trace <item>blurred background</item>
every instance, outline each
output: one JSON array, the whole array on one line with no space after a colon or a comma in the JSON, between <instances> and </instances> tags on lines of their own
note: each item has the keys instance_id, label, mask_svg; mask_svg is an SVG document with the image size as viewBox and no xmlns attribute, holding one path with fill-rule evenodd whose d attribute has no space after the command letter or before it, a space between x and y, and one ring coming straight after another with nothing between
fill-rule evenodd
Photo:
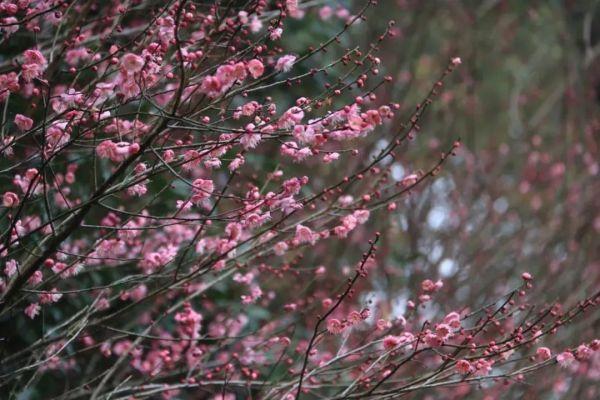
<instances>
[{"instance_id":1,"label":"blurred background","mask_svg":"<svg viewBox=\"0 0 600 400\"><path fill-rule=\"evenodd\" d=\"M381 43L375 55L381 59L380 74L393 76L394 83L377 91L379 102L400 102L399 119L405 122L417 104L423 100L452 57L461 56L462 64L444 83L444 90L421 122L421 131L388 168L396 180L415 170L427 170L454 141L460 138L463 146L437 177L400 202L396 214L378 213L374 223L368 223L368 231L383 230L383 243L378 262L382 266L373 275L369 294L362 297L365 304L379 304L378 314L384 317L408 315L407 302L415 299L421 281L428 278L444 280L444 299L428 305L425 316L464 308L464 304L486 305L519 284L521 272L528 271L535 277L532 304L570 306L600 290L600 153L600 1L436 1L384 0L367 12L367 19L342 39L339 50L359 45L365 51L393 20L395 37ZM339 2L309 15L284 35L288 45L298 51L337 32L347 17L342 7L355 14L365 2ZM555 398L598 398L599 361L580 370L582 379L568 382L549 373L547 384L512 393L520 398ZM600 331L600 315L596 310L545 341L559 350L576 344ZM345 248L318 263L356 260L366 236L352 235L358 249ZM378 130L371 138L371 154L388 143L386 132ZM337 173L323 168L323 176ZM389 133L398 127L388 124Z\"/></svg>"}]
</instances>

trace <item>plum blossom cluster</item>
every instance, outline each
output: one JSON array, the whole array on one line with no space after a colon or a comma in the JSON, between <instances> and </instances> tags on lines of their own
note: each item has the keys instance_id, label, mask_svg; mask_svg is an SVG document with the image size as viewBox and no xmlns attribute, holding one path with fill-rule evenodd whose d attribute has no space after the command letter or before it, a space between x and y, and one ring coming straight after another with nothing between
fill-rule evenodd
<instances>
[{"instance_id":1,"label":"plum blossom cluster","mask_svg":"<svg viewBox=\"0 0 600 400\"><path fill-rule=\"evenodd\" d=\"M600 367L597 338L571 348L543 342L598 304L598 295L585 296L577 305L555 304L538 309L526 301L534 287L534 277L527 272L512 282L516 286L490 304L446 304L439 298L452 287L431 273L407 284L403 308L380 292L382 277L390 271L385 250L398 234L397 213L433 179L460 150L460 141L451 137L443 151L397 173L392 164L419 138L421 121L462 59L452 56L414 111L406 113L398 99L378 94L396 78L382 75L378 47L397 36L392 22L366 44L349 50L339 45L378 2L367 0L357 9L300 0L232 2L155 1L89 2L42 0L5 0L0 3L0 30L5 37L27 36L23 44L6 45L7 59L0 60L0 102L4 108L0 149L1 219L0 224L0 330L9 348L0 367L0 390L18 397L26 393L72 399L142 398L146 397L232 399L240 397L295 399L313 396L344 399L417 391L430 384L442 387L496 378L494 371L523 374L556 364L575 375L578 364L595 371ZM332 21L331 39L293 52L285 40L299 19Z\"/></svg>"}]
</instances>

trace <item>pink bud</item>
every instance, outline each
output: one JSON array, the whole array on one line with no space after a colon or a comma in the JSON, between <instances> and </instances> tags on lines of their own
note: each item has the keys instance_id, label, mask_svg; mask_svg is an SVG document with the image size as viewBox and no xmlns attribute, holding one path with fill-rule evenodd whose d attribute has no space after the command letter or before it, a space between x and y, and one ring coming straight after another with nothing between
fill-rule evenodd
<instances>
[{"instance_id":1,"label":"pink bud","mask_svg":"<svg viewBox=\"0 0 600 400\"><path fill-rule=\"evenodd\" d=\"M134 154L138 153L140 149L140 145L138 143L134 143L129 146L129 150L128 150L130 154Z\"/></svg>"},{"instance_id":2,"label":"pink bud","mask_svg":"<svg viewBox=\"0 0 600 400\"><path fill-rule=\"evenodd\" d=\"M551 350L546 347L541 347L537 349L536 354L539 359L543 361L547 360L551 358Z\"/></svg>"},{"instance_id":3,"label":"pink bud","mask_svg":"<svg viewBox=\"0 0 600 400\"><path fill-rule=\"evenodd\" d=\"M3 195L3 203L4 207L11 208L16 207L19 203L19 199L17 195L13 192L5 192Z\"/></svg>"},{"instance_id":4,"label":"pink bud","mask_svg":"<svg viewBox=\"0 0 600 400\"><path fill-rule=\"evenodd\" d=\"M526 281L529 281L533 279L532 275L530 273L526 272L525 271L522 275L522 279Z\"/></svg>"}]
</instances>

